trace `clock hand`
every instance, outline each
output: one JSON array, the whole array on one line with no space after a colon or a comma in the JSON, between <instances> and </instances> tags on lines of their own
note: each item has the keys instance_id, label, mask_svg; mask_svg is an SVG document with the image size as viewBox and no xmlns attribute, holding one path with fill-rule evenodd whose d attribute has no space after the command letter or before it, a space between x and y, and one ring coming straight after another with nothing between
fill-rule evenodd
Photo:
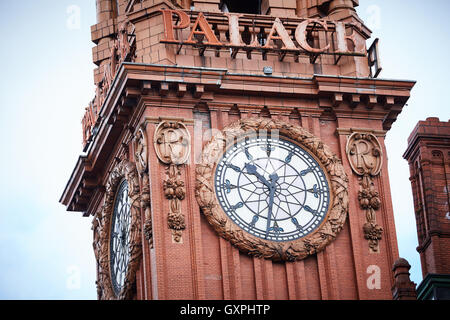
<instances>
[{"instance_id":1,"label":"clock hand","mask_svg":"<svg viewBox=\"0 0 450 320\"><path fill-rule=\"evenodd\" d=\"M271 224L273 207L274 197L276 189L276 184L279 179L279 177L277 173L275 173L271 175L270 176L271 183L269 188L270 192L269 197L269 201L268 214L267 221L266 234L266 238L267 238Z\"/></svg>"},{"instance_id":2,"label":"clock hand","mask_svg":"<svg viewBox=\"0 0 450 320\"><path fill-rule=\"evenodd\" d=\"M277 173L276 172L272 174L269 177L271 181L271 186L274 187L275 187L276 183L279 179L279 177Z\"/></svg>"},{"instance_id":3,"label":"clock hand","mask_svg":"<svg viewBox=\"0 0 450 320\"><path fill-rule=\"evenodd\" d=\"M255 165L252 165L248 163L245 164L245 169L247 170L248 174L255 175L257 178L259 180L270 189L271 188L271 184L260 174L258 173Z\"/></svg>"}]
</instances>

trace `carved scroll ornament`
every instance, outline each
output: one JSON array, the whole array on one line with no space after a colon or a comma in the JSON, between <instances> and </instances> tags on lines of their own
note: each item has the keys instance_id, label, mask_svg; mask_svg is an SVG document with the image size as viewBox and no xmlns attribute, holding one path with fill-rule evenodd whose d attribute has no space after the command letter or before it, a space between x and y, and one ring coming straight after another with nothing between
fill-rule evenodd
<instances>
[{"instance_id":1,"label":"carved scroll ornament","mask_svg":"<svg viewBox=\"0 0 450 320\"><path fill-rule=\"evenodd\" d=\"M97 288L98 298L103 300L128 299L132 298L134 291L135 279L136 271L139 265L141 257L141 242L139 181L135 164L123 159L111 172L107 183L104 204L101 211L96 214L93 221L94 239L94 251L97 262ZM130 199L131 223L129 244L130 248L130 255L124 285L119 295L115 294L111 280L110 263L110 241L111 223L114 207L114 202L117 189L123 179L127 180L129 187L128 195Z\"/></svg>"},{"instance_id":2,"label":"carved scroll ornament","mask_svg":"<svg viewBox=\"0 0 450 320\"><path fill-rule=\"evenodd\" d=\"M177 243L182 243L182 232L186 227L184 214L181 211L181 202L185 197L186 192L184 183L181 179L180 165L185 164L190 156L190 135L188 130L182 122L176 121L163 121L157 127L155 131L154 142L154 147L159 160L168 166L166 170L167 178L163 183L163 188L165 197L169 202L168 226L172 231L172 240Z\"/></svg>"},{"instance_id":3,"label":"carved scroll ornament","mask_svg":"<svg viewBox=\"0 0 450 320\"><path fill-rule=\"evenodd\" d=\"M341 231L346 220L348 209L348 180L340 159L319 139L300 127L282 121L262 118L251 118L236 122L225 128L222 135L216 135L204 147L200 164L196 168L196 198L203 214L219 235L230 242L244 252L254 256L268 259L290 261L300 260L321 251L336 238L337 234ZM288 242L275 242L256 237L246 232L231 221L221 207L215 194L214 187L214 171L217 164L226 150L227 141L231 141L243 136L249 131L256 132L262 130L279 130L279 134L292 140L301 145L315 156L328 174L330 185L331 199L330 208L322 225L314 232L302 238Z\"/></svg>"},{"instance_id":4,"label":"carved scroll ornament","mask_svg":"<svg viewBox=\"0 0 450 320\"><path fill-rule=\"evenodd\" d=\"M383 157L380 144L377 138L372 134L355 132L349 137L347 145L347 156L349 160L351 168L356 175L360 176L360 190L358 194L358 199L361 207L365 212L366 221L363 227L364 238L368 241L371 252L379 252L379 242L382 238L383 228L376 223L376 211L381 207L381 201L374 185L373 178L379 174L381 170Z\"/></svg>"}]
</instances>

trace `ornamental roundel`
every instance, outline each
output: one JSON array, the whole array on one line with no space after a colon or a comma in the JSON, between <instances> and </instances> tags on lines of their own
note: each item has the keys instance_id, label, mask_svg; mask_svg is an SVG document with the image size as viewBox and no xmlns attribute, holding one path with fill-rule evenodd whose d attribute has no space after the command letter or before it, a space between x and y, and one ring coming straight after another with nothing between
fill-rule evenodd
<instances>
[{"instance_id":1,"label":"ornamental roundel","mask_svg":"<svg viewBox=\"0 0 450 320\"><path fill-rule=\"evenodd\" d=\"M181 122L173 121L163 121L156 128L154 136L154 146L158 159L165 164L174 164L178 165L186 163L190 154L190 140L191 140L189 132L185 125Z\"/></svg>"},{"instance_id":2,"label":"ornamental roundel","mask_svg":"<svg viewBox=\"0 0 450 320\"><path fill-rule=\"evenodd\" d=\"M107 184L104 204L101 211L97 214L93 222L94 236L94 251L96 256L98 269L97 279L98 298L103 300L126 299L131 299L134 293L135 275L140 262L141 256L140 203L138 174L134 163L124 160L111 171Z\"/></svg>"},{"instance_id":3,"label":"ornamental roundel","mask_svg":"<svg viewBox=\"0 0 450 320\"><path fill-rule=\"evenodd\" d=\"M382 166L382 158L383 160L382 148L376 136L370 133L366 133L354 132L348 139L346 150L350 165L355 174L362 176L367 175L376 176L380 173Z\"/></svg>"},{"instance_id":4,"label":"ornamental roundel","mask_svg":"<svg viewBox=\"0 0 450 320\"><path fill-rule=\"evenodd\" d=\"M332 151L317 138L302 128L282 121L258 118L253 118L239 121L227 127L204 147L201 162L196 169L196 198L206 218L218 234L243 251L251 255L268 259L290 261L300 260L323 250L334 239L344 226L348 210L348 180L341 162Z\"/></svg>"}]
</instances>

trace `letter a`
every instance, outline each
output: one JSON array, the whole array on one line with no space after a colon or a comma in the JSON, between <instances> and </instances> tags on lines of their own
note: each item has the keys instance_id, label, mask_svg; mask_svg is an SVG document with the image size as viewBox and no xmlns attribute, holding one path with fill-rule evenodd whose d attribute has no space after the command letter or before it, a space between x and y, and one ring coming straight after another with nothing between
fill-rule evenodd
<instances>
[{"instance_id":1,"label":"letter a","mask_svg":"<svg viewBox=\"0 0 450 320\"><path fill-rule=\"evenodd\" d=\"M193 26L189 37L186 41L186 43L191 43L193 44L197 42L193 39L194 35L204 35L208 41L204 44L211 45L222 45L217 38L214 33L206 19L204 15L200 12ZM199 28L202 30L197 30Z\"/></svg>"},{"instance_id":2,"label":"letter a","mask_svg":"<svg viewBox=\"0 0 450 320\"><path fill-rule=\"evenodd\" d=\"M272 46L271 46L270 42L276 40L280 40L284 43L282 49L296 50L297 49L294 44L288 33L282 23L280 19L277 17L268 36L267 41L267 42L264 47L269 48L274 47ZM278 36L274 36L275 32L279 35Z\"/></svg>"}]
</instances>

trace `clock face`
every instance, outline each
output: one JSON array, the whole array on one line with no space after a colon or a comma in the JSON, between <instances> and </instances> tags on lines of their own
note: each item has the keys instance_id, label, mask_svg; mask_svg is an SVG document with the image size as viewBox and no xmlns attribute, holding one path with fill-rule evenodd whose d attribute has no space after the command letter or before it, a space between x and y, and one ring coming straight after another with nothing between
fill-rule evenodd
<instances>
[{"instance_id":1,"label":"clock face","mask_svg":"<svg viewBox=\"0 0 450 320\"><path fill-rule=\"evenodd\" d=\"M291 241L304 237L318 229L326 217L330 202L330 191L327 178L323 170L315 158L306 150L286 138L262 137L254 136L241 140L228 149L217 164L214 181L217 198L223 210L233 222L250 234L266 240L280 242Z\"/></svg>"},{"instance_id":2,"label":"clock face","mask_svg":"<svg viewBox=\"0 0 450 320\"><path fill-rule=\"evenodd\" d=\"M111 224L110 243L110 264L111 278L115 294L118 296L125 284L125 279L130 258L130 233L131 219L130 202L128 194L128 184L125 179L118 187L115 199L114 208Z\"/></svg>"}]
</instances>

